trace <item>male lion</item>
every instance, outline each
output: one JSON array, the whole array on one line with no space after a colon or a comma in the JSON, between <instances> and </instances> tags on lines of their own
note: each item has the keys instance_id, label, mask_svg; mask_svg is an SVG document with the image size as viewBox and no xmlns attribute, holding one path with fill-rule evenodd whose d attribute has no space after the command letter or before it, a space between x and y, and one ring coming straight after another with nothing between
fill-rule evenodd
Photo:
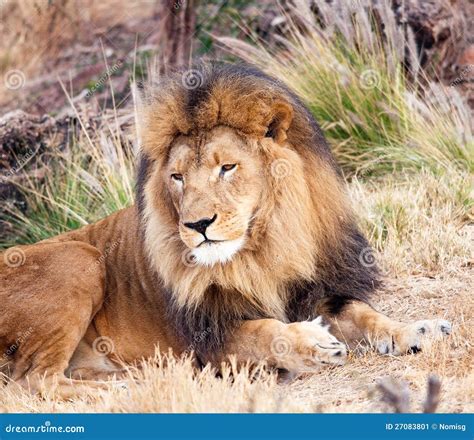
<instances>
[{"instance_id":1,"label":"male lion","mask_svg":"<svg viewBox=\"0 0 474 440\"><path fill-rule=\"evenodd\" d=\"M36 392L43 385L58 383L60 391L65 397L121 371L124 364L137 362L154 354L155 348L178 355L194 350L198 361L218 363L233 354L238 361L264 362L293 373L314 372L323 364L343 364L347 346L364 340L383 354L397 355L420 349L422 336L449 334L451 327L445 320L418 321L410 324L395 321L371 308L367 298L381 284L367 241L357 228L345 191L343 179L318 125L300 100L280 82L251 67L200 63L190 71L173 73L143 94L138 118L141 150L139 162L136 204L94 224L33 245L10 248L0 257L0 339L4 368L12 379Z\"/></svg>"}]
</instances>

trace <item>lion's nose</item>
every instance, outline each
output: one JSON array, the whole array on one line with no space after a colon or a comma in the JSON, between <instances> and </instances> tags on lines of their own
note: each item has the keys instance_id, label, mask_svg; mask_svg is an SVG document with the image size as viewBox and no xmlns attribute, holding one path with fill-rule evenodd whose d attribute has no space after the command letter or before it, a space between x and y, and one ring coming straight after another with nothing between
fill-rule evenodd
<instances>
[{"instance_id":1,"label":"lion's nose","mask_svg":"<svg viewBox=\"0 0 474 440\"><path fill-rule=\"evenodd\" d=\"M194 222L190 222L184 223L185 226L189 228L193 229L202 234L205 235L206 229L216 220L217 216L217 214L216 214L211 218L205 218L201 219L198 221Z\"/></svg>"}]
</instances>

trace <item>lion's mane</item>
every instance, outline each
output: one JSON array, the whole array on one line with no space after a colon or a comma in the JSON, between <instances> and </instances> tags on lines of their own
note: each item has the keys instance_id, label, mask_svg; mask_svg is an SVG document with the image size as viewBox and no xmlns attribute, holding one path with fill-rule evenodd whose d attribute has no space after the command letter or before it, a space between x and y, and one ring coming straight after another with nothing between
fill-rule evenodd
<instances>
[{"instance_id":1,"label":"lion's mane","mask_svg":"<svg viewBox=\"0 0 474 440\"><path fill-rule=\"evenodd\" d=\"M335 314L351 299L367 301L369 295L379 284L376 265L364 261L365 254L370 253L369 245L356 226L347 198L341 174L319 127L309 111L296 96L278 81L249 66L211 63L199 63L187 71L180 71L166 76L145 90L139 109L141 156L138 174L137 201L143 235L142 239L152 267L167 293L168 315L176 330L202 357L222 348L229 333L239 320L272 317L288 322L313 318L322 308ZM232 127L252 145L265 151L268 160L267 175L268 185L249 234L250 247L237 254L230 263L209 268L183 264L183 254L187 253L178 233L178 216L164 187L151 178L166 162L170 146L177 135L198 133L220 125ZM269 170L276 160L290 168L289 176L276 180Z\"/></svg>"}]
</instances>

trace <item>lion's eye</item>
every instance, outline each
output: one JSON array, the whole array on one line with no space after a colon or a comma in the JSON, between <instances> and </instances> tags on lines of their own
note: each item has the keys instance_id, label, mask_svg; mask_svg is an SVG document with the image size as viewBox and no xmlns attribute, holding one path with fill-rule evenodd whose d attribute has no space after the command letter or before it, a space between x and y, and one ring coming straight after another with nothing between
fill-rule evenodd
<instances>
[{"instance_id":1,"label":"lion's eye","mask_svg":"<svg viewBox=\"0 0 474 440\"><path fill-rule=\"evenodd\" d=\"M221 167L221 174L223 174L234 169L236 166L236 164L226 164Z\"/></svg>"},{"instance_id":2,"label":"lion's eye","mask_svg":"<svg viewBox=\"0 0 474 440\"><path fill-rule=\"evenodd\" d=\"M183 182L183 176L182 174L174 173L172 175L171 173L171 178L176 181L181 182Z\"/></svg>"}]
</instances>

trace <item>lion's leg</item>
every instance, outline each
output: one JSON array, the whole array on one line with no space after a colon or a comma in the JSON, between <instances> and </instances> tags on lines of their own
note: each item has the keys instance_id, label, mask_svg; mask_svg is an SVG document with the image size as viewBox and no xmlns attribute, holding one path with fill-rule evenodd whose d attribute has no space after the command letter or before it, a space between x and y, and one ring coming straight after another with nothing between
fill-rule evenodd
<instances>
[{"instance_id":1,"label":"lion's leg","mask_svg":"<svg viewBox=\"0 0 474 440\"><path fill-rule=\"evenodd\" d=\"M64 377L64 373L75 350L85 333L93 317L101 306L104 296L105 269L100 262L100 252L88 244L77 242L47 242L29 246L24 246L11 249L0 255L0 301L2 308L0 315L0 341L4 355L4 360L8 364L11 379L35 392L41 392L44 385L57 383L60 395L62 387L66 396L71 394L73 385ZM87 386L81 383L78 388Z\"/></svg>"},{"instance_id":2,"label":"lion's leg","mask_svg":"<svg viewBox=\"0 0 474 440\"><path fill-rule=\"evenodd\" d=\"M331 324L331 332L352 347L357 343L366 342L375 348L382 354L400 355L421 350L424 337L437 337L451 334L451 324L444 320L422 320L410 323L405 323L394 320L374 309L369 305L360 301L351 301L342 305L338 311L324 314Z\"/></svg>"},{"instance_id":3,"label":"lion's leg","mask_svg":"<svg viewBox=\"0 0 474 440\"><path fill-rule=\"evenodd\" d=\"M106 352L101 352L101 347L94 347L85 340L88 339L86 333L86 337L80 342L73 355L69 363L69 366L66 372L67 376L73 379L86 380L102 380L121 379L127 376L127 371L118 364L112 361L107 355L109 351L113 350L112 341L107 339L99 338L95 340L102 348Z\"/></svg>"},{"instance_id":4,"label":"lion's leg","mask_svg":"<svg viewBox=\"0 0 474 440\"><path fill-rule=\"evenodd\" d=\"M312 321L287 324L274 319L262 319L258 320L244 321L232 334L226 346L225 355L235 355L238 362L245 362L249 361L255 363L265 361L273 367L285 369L293 373L300 373L317 371L323 364L333 364L340 365L344 363L346 356L346 347L328 332L327 326L323 326L320 319Z\"/></svg>"}]
</instances>

